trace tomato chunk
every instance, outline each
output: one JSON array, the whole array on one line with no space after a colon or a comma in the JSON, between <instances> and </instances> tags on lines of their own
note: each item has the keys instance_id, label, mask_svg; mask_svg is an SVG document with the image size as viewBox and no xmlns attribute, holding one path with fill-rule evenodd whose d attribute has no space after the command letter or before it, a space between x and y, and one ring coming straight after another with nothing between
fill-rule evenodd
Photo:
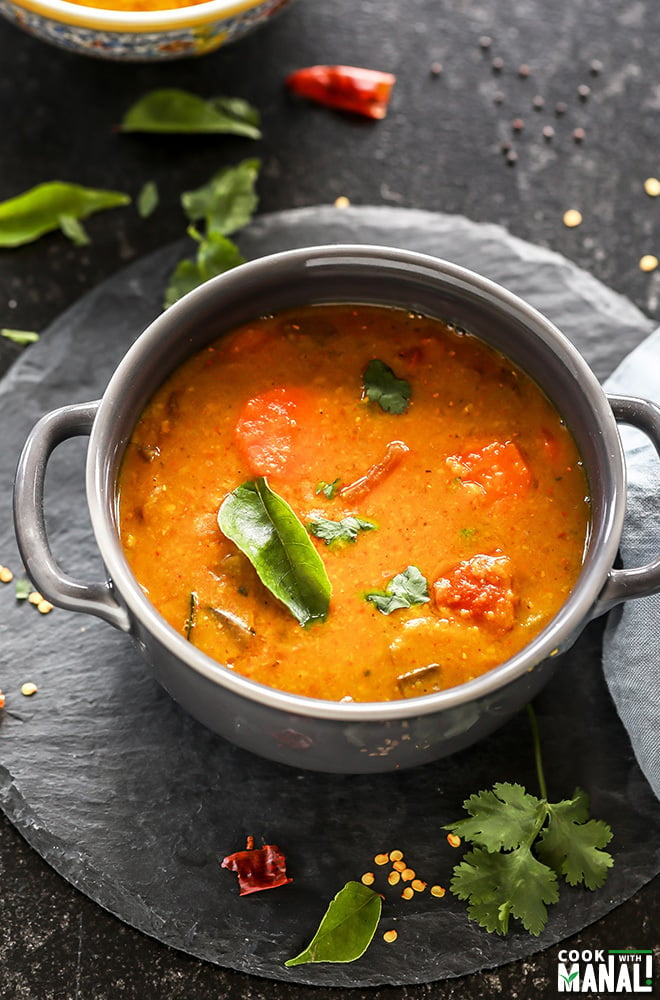
<instances>
[{"instance_id":1,"label":"tomato chunk","mask_svg":"<svg viewBox=\"0 0 660 1000\"><path fill-rule=\"evenodd\" d=\"M509 631L515 622L516 604L510 560L507 556L500 554L492 555L478 554L459 563L444 576L435 581L432 587L432 597L434 605L438 610L458 613L460 618L489 625L499 632Z\"/></svg>"},{"instance_id":2,"label":"tomato chunk","mask_svg":"<svg viewBox=\"0 0 660 1000\"><path fill-rule=\"evenodd\" d=\"M302 402L301 394L295 390L277 387L247 401L244 406L236 425L236 438L238 446L251 472L257 476L265 476L284 472L291 461L294 443L299 429L297 414Z\"/></svg>"},{"instance_id":3,"label":"tomato chunk","mask_svg":"<svg viewBox=\"0 0 660 1000\"><path fill-rule=\"evenodd\" d=\"M532 482L531 472L516 444L511 439L503 442L493 442L480 449L464 455L449 456L446 461L454 473L464 484L473 486L494 499L523 496L529 488Z\"/></svg>"}]
</instances>

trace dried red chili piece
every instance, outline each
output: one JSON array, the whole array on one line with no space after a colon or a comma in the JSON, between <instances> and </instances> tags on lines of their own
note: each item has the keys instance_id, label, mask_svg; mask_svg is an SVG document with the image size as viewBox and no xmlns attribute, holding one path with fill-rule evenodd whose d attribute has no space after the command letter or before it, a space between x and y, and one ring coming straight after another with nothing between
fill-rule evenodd
<instances>
[{"instance_id":1,"label":"dried red chili piece","mask_svg":"<svg viewBox=\"0 0 660 1000\"><path fill-rule=\"evenodd\" d=\"M286 860L284 855L276 845L268 845L255 849L253 837L248 837L245 850L236 852L225 857L220 866L237 873L239 884L239 895L245 895L283 885L293 881L286 873Z\"/></svg>"},{"instance_id":2,"label":"dried red chili piece","mask_svg":"<svg viewBox=\"0 0 660 1000\"><path fill-rule=\"evenodd\" d=\"M384 72L357 67L338 65L316 65L293 72L286 79L286 85L293 93L331 107L352 112L376 119L381 119L385 117L392 89L396 79L394 75Z\"/></svg>"}]
</instances>

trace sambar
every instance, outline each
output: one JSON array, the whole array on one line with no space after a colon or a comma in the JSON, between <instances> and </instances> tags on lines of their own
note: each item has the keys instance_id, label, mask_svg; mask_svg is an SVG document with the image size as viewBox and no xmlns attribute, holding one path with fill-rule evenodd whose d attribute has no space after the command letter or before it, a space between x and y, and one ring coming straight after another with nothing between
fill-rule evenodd
<instances>
[{"instance_id":1,"label":"sambar","mask_svg":"<svg viewBox=\"0 0 660 1000\"><path fill-rule=\"evenodd\" d=\"M316 698L383 702L457 686L507 660L537 635L561 607L579 574L590 523L589 486L572 435L553 405L532 379L480 339L433 318L386 306L316 305L258 319L222 337L184 362L154 395L135 428L123 462L119 484L121 540L132 570L152 603L173 627L219 662L266 685ZM241 485L261 483L290 506L323 564L331 589L327 615L304 628L259 577L252 562L218 527L218 512Z\"/></svg>"}]
</instances>

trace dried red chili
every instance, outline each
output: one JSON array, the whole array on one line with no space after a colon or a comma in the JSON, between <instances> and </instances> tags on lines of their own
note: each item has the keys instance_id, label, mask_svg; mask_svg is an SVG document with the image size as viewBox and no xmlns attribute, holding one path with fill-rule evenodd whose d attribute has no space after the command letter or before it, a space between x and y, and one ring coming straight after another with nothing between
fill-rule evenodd
<instances>
[{"instance_id":1,"label":"dried red chili","mask_svg":"<svg viewBox=\"0 0 660 1000\"><path fill-rule=\"evenodd\" d=\"M293 72L286 79L286 85L293 93L331 107L352 112L376 119L381 119L385 117L392 89L396 79L394 75L384 72L357 67L338 65L316 65Z\"/></svg>"},{"instance_id":2,"label":"dried red chili","mask_svg":"<svg viewBox=\"0 0 660 1000\"><path fill-rule=\"evenodd\" d=\"M284 855L276 845L268 845L255 849L253 837L248 837L245 850L236 852L225 857L220 866L237 873L239 884L239 895L245 895L283 885L293 881L286 873L286 860Z\"/></svg>"}]
</instances>

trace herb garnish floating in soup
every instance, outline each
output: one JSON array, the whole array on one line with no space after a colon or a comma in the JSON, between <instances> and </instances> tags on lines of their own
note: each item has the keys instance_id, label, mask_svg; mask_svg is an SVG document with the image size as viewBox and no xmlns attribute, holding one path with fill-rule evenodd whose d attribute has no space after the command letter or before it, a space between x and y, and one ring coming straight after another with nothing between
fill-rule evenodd
<instances>
[{"instance_id":1,"label":"herb garnish floating in soup","mask_svg":"<svg viewBox=\"0 0 660 1000\"><path fill-rule=\"evenodd\" d=\"M560 609L579 574L589 522L588 486L576 447L559 414L533 380L481 340L433 319L386 307L323 304L262 318L222 337L186 361L156 392L133 432L120 475L121 539L134 573L153 604L177 631L216 660L263 684L324 699L388 700L425 694L463 683L502 663L525 646Z\"/></svg>"}]
</instances>

